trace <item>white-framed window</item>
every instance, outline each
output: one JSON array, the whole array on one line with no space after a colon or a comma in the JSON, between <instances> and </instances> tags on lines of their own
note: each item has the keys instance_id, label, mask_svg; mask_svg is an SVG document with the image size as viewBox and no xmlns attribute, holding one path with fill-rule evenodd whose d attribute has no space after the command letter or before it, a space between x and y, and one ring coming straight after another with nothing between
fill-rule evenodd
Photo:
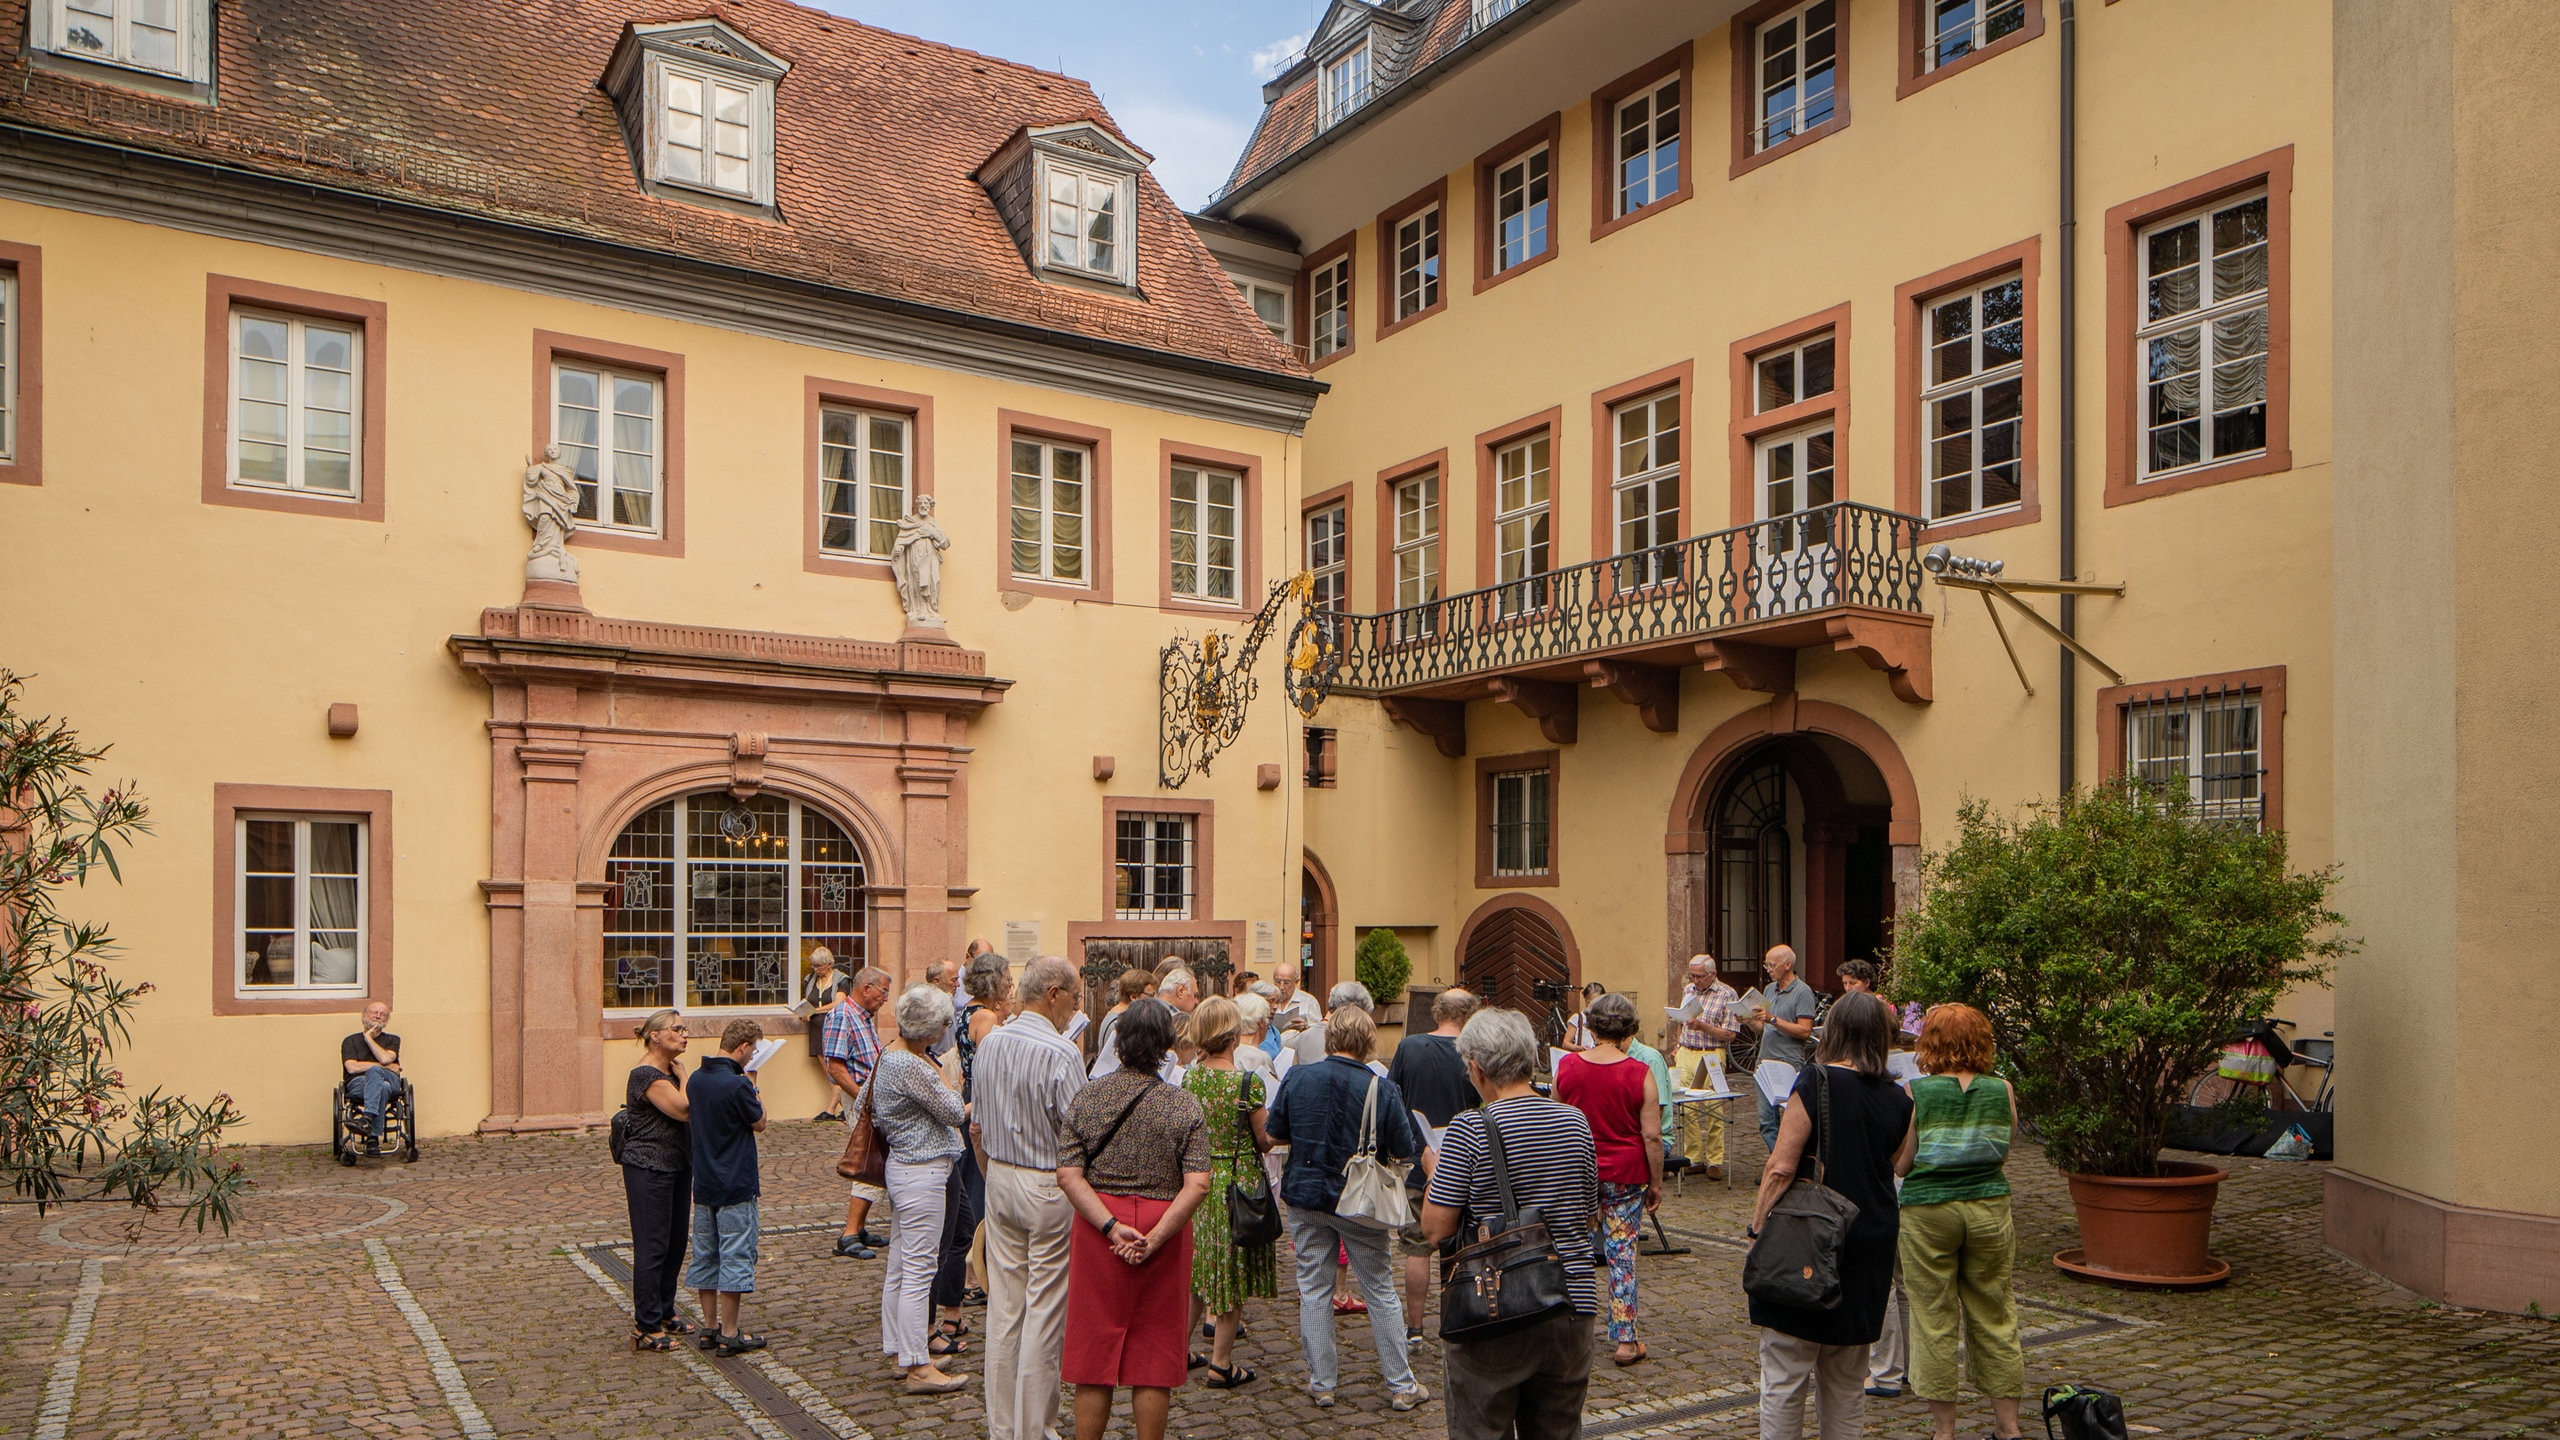
<instances>
[{"instance_id":1,"label":"white-framed window","mask_svg":"<svg viewBox=\"0 0 2560 1440\"><path fill-rule=\"evenodd\" d=\"M1502 586L1497 611L1505 618L1545 605L1549 586L1543 577L1552 570L1551 437L1542 432L1499 448L1496 453L1496 518L1497 579Z\"/></svg>"},{"instance_id":2,"label":"white-framed window","mask_svg":"<svg viewBox=\"0 0 2560 1440\"><path fill-rule=\"evenodd\" d=\"M176 76L187 76L198 37L193 31L204 23L202 0L36 0L37 4L51 11L53 50L93 61Z\"/></svg>"},{"instance_id":3,"label":"white-framed window","mask_svg":"<svg viewBox=\"0 0 2560 1440\"><path fill-rule=\"evenodd\" d=\"M1927 0L1930 33L1922 39L1923 70L1936 70L2025 28L2027 0Z\"/></svg>"},{"instance_id":4,"label":"white-framed window","mask_svg":"<svg viewBox=\"0 0 2560 1440\"><path fill-rule=\"evenodd\" d=\"M352 500L359 498L363 481L359 457L363 355L361 323L235 308L231 313L232 415L229 480L235 487L282 490Z\"/></svg>"},{"instance_id":5,"label":"white-framed window","mask_svg":"<svg viewBox=\"0 0 2560 1440\"><path fill-rule=\"evenodd\" d=\"M2128 769L2140 780L2186 790L2199 819L2259 826L2263 823L2265 776L2262 736L2262 699L2259 691L2233 689L2152 699L2124 706L2125 752Z\"/></svg>"},{"instance_id":6,"label":"white-framed window","mask_svg":"<svg viewBox=\"0 0 2560 1440\"><path fill-rule=\"evenodd\" d=\"M1291 298L1288 288L1236 277L1234 282L1239 292L1252 307L1257 316L1274 335L1285 342L1290 339L1291 327L1290 320Z\"/></svg>"},{"instance_id":7,"label":"white-framed window","mask_svg":"<svg viewBox=\"0 0 2560 1440\"><path fill-rule=\"evenodd\" d=\"M876 413L828 406L821 410L820 463L821 550L828 553L887 559L894 549L899 520L907 513L911 496L910 422L904 415Z\"/></svg>"},{"instance_id":8,"label":"white-framed window","mask_svg":"<svg viewBox=\"0 0 2560 1440\"><path fill-rule=\"evenodd\" d=\"M1191 919L1196 892L1195 817L1187 814L1121 813L1115 819L1115 918L1122 920Z\"/></svg>"},{"instance_id":9,"label":"white-framed window","mask_svg":"<svg viewBox=\"0 0 2560 1440\"><path fill-rule=\"evenodd\" d=\"M1669 547L1679 538L1680 426L1680 394L1676 388L1625 403L1612 411L1613 447L1612 509L1619 560L1614 575L1620 586L1648 585L1671 579L1678 567L1678 554Z\"/></svg>"},{"instance_id":10,"label":"white-framed window","mask_svg":"<svg viewBox=\"0 0 2560 1440\"><path fill-rule=\"evenodd\" d=\"M1338 123L1367 102L1371 94L1371 53L1369 43L1365 38L1357 47L1325 65L1320 82L1320 128L1326 128Z\"/></svg>"},{"instance_id":11,"label":"white-framed window","mask_svg":"<svg viewBox=\"0 0 2560 1440\"><path fill-rule=\"evenodd\" d=\"M236 817L235 949L241 958L236 984L243 994L292 990L362 991L367 982L368 822L362 815L243 813Z\"/></svg>"},{"instance_id":12,"label":"white-framed window","mask_svg":"<svg viewBox=\"0 0 2560 1440\"><path fill-rule=\"evenodd\" d=\"M19 365L18 360L19 312L18 274L14 268L0 266L0 462L14 461L17 452L18 390Z\"/></svg>"},{"instance_id":13,"label":"white-framed window","mask_svg":"<svg viewBox=\"0 0 2560 1440\"><path fill-rule=\"evenodd\" d=\"M1921 404L1927 436L1926 483L1927 519L1952 519L2014 506L2021 501L2024 339L2024 279L2013 273L1926 303L1928 353Z\"/></svg>"},{"instance_id":14,"label":"white-framed window","mask_svg":"<svg viewBox=\"0 0 2560 1440\"><path fill-rule=\"evenodd\" d=\"M1104 168L1075 166L1043 152L1040 163L1043 204L1043 262L1048 267L1113 280L1124 279L1126 177Z\"/></svg>"},{"instance_id":15,"label":"white-framed window","mask_svg":"<svg viewBox=\"0 0 2560 1440\"><path fill-rule=\"evenodd\" d=\"M1401 643L1436 633L1434 602L1440 598L1440 479L1436 470L1398 481L1393 490L1392 564L1395 589L1394 605L1399 614L1395 639Z\"/></svg>"},{"instance_id":16,"label":"white-framed window","mask_svg":"<svg viewBox=\"0 0 2560 1440\"><path fill-rule=\"evenodd\" d=\"M1832 504L1836 496L1836 436L1833 422L1827 419L1812 426L1758 439L1754 444L1758 520L1779 522L1763 532L1763 550L1775 553L1792 553L1829 542L1830 517L1823 513L1798 521L1793 518Z\"/></svg>"},{"instance_id":17,"label":"white-framed window","mask_svg":"<svg viewBox=\"0 0 2560 1440\"><path fill-rule=\"evenodd\" d=\"M599 529L655 535L660 533L663 472L663 377L645 372L619 370L583 361L559 360L553 364L554 440L562 450L561 460L576 473L579 495L576 517L582 525Z\"/></svg>"},{"instance_id":18,"label":"white-framed window","mask_svg":"<svg viewBox=\"0 0 2560 1440\"><path fill-rule=\"evenodd\" d=\"M2261 451L2266 447L2269 316L2268 198L2263 192L2197 209L2147 227L2140 234L2142 324L2136 337L2144 391L2143 474L2148 478Z\"/></svg>"},{"instance_id":19,"label":"white-framed window","mask_svg":"<svg viewBox=\"0 0 2560 1440\"><path fill-rule=\"evenodd\" d=\"M1616 165L1614 215L1622 216L1676 193L1680 187L1681 81L1676 75L1618 103L1615 119L1615 147Z\"/></svg>"},{"instance_id":20,"label":"white-framed window","mask_svg":"<svg viewBox=\"0 0 2560 1440\"><path fill-rule=\"evenodd\" d=\"M759 182L760 158L770 147L770 136L758 133L766 127L763 87L753 82L660 59L659 66L660 179L750 200L761 199Z\"/></svg>"},{"instance_id":21,"label":"white-framed window","mask_svg":"<svg viewBox=\"0 0 2560 1440\"><path fill-rule=\"evenodd\" d=\"M1539 769L1497 774L1492 779L1493 814L1490 820L1493 842L1493 873L1505 876L1544 875L1552 868L1551 848L1552 770Z\"/></svg>"},{"instance_id":22,"label":"white-framed window","mask_svg":"<svg viewBox=\"0 0 2560 1440\"><path fill-rule=\"evenodd\" d=\"M1232 472L1175 466L1170 476L1170 588L1175 598L1231 606L1239 601L1239 542L1244 484L1242 477Z\"/></svg>"},{"instance_id":23,"label":"white-framed window","mask_svg":"<svg viewBox=\"0 0 2560 1440\"><path fill-rule=\"evenodd\" d=\"M1521 7L1528 0L1473 0L1472 24L1474 29L1481 30Z\"/></svg>"},{"instance_id":24,"label":"white-framed window","mask_svg":"<svg viewBox=\"0 0 2560 1440\"><path fill-rule=\"evenodd\" d=\"M1311 608L1339 613L1347 610L1347 505L1335 504L1309 514L1304 521L1306 567L1313 579Z\"/></svg>"},{"instance_id":25,"label":"white-framed window","mask_svg":"<svg viewBox=\"0 0 2560 1440\"><path fill-rule=\"evenodd\" d=\"M1835 385L1836 344L1833 332L1826 331L1754 357L1753 412L1764 413L1833 392Z\"/></svg>"},{"instance_id":26,"label":"white-framed window","mask_svg":"<svg viewBox=\"0 0 2560 1440\"><path fill-rule=\"evenodd\" d=\"M740 800L718 790L661 801L634 818L616 838L607 858L603 938L603 1010L627 1014L675 1006L690 1011L736 1008L783 1008L798 998L808 955L823 944L835 958L841 974L859 973L866 962L867 894L864 858L845 829L829 817L791 798L764 793Z\"/></svg>"},{"instance_id":27,"label":"white-framed window","mask_svg":"<svg viewBox=\"0 0 2560 1440\"><path fill-rule=\"evenodd\" d=\"M1835 83L1837 60L1837 0L1811 0L1759 24L1754 31L1758 99L1753 132L1753 152L1769 149L1829 121L1835 113Z\"/></svg>"},{"instance_id":28,"label":"white-framed window","mask_svg":"<svg viewBox=\"0 0 2560 1440\"><path fill-rule=\"evenodd\" d=\"M1311 357L1320 359L1348 347L1352 336L1351 257L1347 253L1316 269L1310 277L1311 309Z\"/></svg>"},{"instance_id":29,"label":"white-framed window","mask_svg":"<svg viewBox=\"0 0 2560 1440\"><path fill-rule=\"evenodd\" d=\"M1544 254L1549 246L1551 171L1551 152L1543 143L1527 153L1496 168L1494 183L1495 273L1506 271Z\"/></svg>"},{"instance_id":30,"label":"white-framed window","mask_svg":"<svg viewBox=\"0 0 2560 1440\"><path fill-rule=\"evenodd\" d=\"M1441 211L1435 203L1395 224L1394 289L1394 319L1403 321L1439 303L1441 292Z\"/></svg>"},{"instance_id":31,"label":"white-framed window","mask_svg":"<svg viewBox=\"0 0 2560 1440\"><path fill-rule=\"evenodd\" d=\"M1090 452L1080 445L1019 436L1011 442L1010 509L1010 570L1018 577L1083 587L1090 584L1087 563Z\"/></svg>"}]
</instances>

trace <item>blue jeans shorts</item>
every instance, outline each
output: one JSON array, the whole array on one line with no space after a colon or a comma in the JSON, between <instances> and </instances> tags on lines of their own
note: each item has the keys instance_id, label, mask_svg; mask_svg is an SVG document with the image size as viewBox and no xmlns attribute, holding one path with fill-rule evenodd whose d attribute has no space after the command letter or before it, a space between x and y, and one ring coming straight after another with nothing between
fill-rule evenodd
<instances>
[{"instance_id":1,"label":"blue jeans shorts","mask_svg":"<svg viewBox=\"0 0 2560 1440\"><path fill-rule=\"evenodd\" d=\"M732 1293L752 1293L760 1233L757 1201L718 1207L697 1203L693 1206L692 1252L685 1275L687 1288Z\"/></svg>"}]
</instances>

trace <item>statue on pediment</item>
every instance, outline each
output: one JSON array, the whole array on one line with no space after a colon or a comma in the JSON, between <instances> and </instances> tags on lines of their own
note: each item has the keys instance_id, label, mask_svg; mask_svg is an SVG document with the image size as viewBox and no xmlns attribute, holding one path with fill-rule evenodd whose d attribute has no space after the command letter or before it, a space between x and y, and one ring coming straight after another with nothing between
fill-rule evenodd
<instances>
[{"instance_id":1,"label":"statue on pediment","mask_svg":"<svg viewBox=\"0 0 2560 1440\"><path fill-rule=\"evenodd\" d=\"M579 497L575 472L560 461L561 447L555 443L546 446L541 459L529 465L524 476L521 504L525 519L535 536L526 561L525 575L528 580L548 580L576 584L579 578L578 561L565 550L565 540L578 529L575 514Z\"/></svg>"},{"instance_id":2,"label":"statue on pediment","mask_svg":"<svg viewBox=\"0 0 2560 1440\"><path fill-rule=\"evenodd\" d=\"M943 629L945 622L939 608L941 581L941 552L950 548L950 538L934 519L935 497L926 495L917 497L908 513L900 519L890 561L901 605L910 628Z\"/></svg>"}]
</instances>

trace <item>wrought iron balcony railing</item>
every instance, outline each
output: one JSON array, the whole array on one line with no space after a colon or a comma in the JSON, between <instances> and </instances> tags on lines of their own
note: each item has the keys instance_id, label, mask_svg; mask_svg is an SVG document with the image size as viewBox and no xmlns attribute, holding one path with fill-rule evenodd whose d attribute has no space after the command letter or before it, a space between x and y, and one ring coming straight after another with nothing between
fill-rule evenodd
<instances>
[{"instance_id":1,"label":"wrought iron balcony railing","mask_svg":"<svg viewBox=\"0 0 2560 1440\"><path fill-rule=\"evenodd\" d=\"M1851 607L1924 615L1918 517L1841 501L1801 513L1684 539L1656 549L1614 556L1379 614L1331 616L1340 655L1333 689L1353 694L1390 694L1618 652L1634 652Z\"/></svg>"}]
</instances>

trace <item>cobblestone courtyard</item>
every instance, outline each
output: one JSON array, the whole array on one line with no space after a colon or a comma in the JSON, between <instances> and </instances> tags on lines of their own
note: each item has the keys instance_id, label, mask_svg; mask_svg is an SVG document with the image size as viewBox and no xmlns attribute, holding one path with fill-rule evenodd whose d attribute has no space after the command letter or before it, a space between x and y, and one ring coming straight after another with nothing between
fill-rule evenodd
<instances>
[{"instance_id":1,"label":"cobblestone courtyard","mask_svg":"<svg viewBox=\"0 0 2560 1440\"><path fill-rule=\"evenodd\" d=\"M747 1323L775 1341L770 1352L738 1360L630 1352L620 1275L627 1260L620 1183L599 1135L437 1141L417 1163L340 1168L316 1147L251 1152L259 1184L233 1234L198 1239L155 1221L128 1244L126 1215L95 1206L43 1218L13 1207L0 1227L12 1258L0 1271L0 1437L753 1436L768 1440L879 1440L980 1434L977 1388L943 1401L908 1400L876 1350L879 1264L830 1257L843 1194L831 1171L841 1131L803 1121L779 1125L764 1141L766 1247ZM2236 1267L2226 1289L2193 1297L2135 1294L2082 1286L2021 1257L2030 1385L2084 1378L2124 1392L2136 1433L2184 1437L2560 1437L2560 1323L2441 1310L2330 1255L2321 1247L2318 1167L2239 1161L2220 1201L2216 1250ZM1753 1334L1742 1319L1738 1247L1759 1147L1744 1133L1733 1188L1694 1182L1664 1205L1663 1222L1689 1255L1645 1259L1639 1273L1651 1362L1595 1374L1587 1434L1606 1440L1755 1434ZM1362 1318L1345 1319L1342 1407L1323 1413L1304 1403L1291 1304L1255 1303L1240 1352L1264 1379L1234 1394L1190 1387L1176 1396L1172 1432L1186 1440L1307 1440L1336 1431L1437 1437L1444 1422L1437 1402L1407 1416L1387 1412ZM2038 1157L2016 1161L2023 1255L2044 1256L2077 1242L2066 1196ZM1871 1402L1871 1436L1925 1437L1925 1409L1906 1400ZM1425 1383L1441 1385L1435 1343L1414 1358Z\"/></svg>"}]
</instances>

